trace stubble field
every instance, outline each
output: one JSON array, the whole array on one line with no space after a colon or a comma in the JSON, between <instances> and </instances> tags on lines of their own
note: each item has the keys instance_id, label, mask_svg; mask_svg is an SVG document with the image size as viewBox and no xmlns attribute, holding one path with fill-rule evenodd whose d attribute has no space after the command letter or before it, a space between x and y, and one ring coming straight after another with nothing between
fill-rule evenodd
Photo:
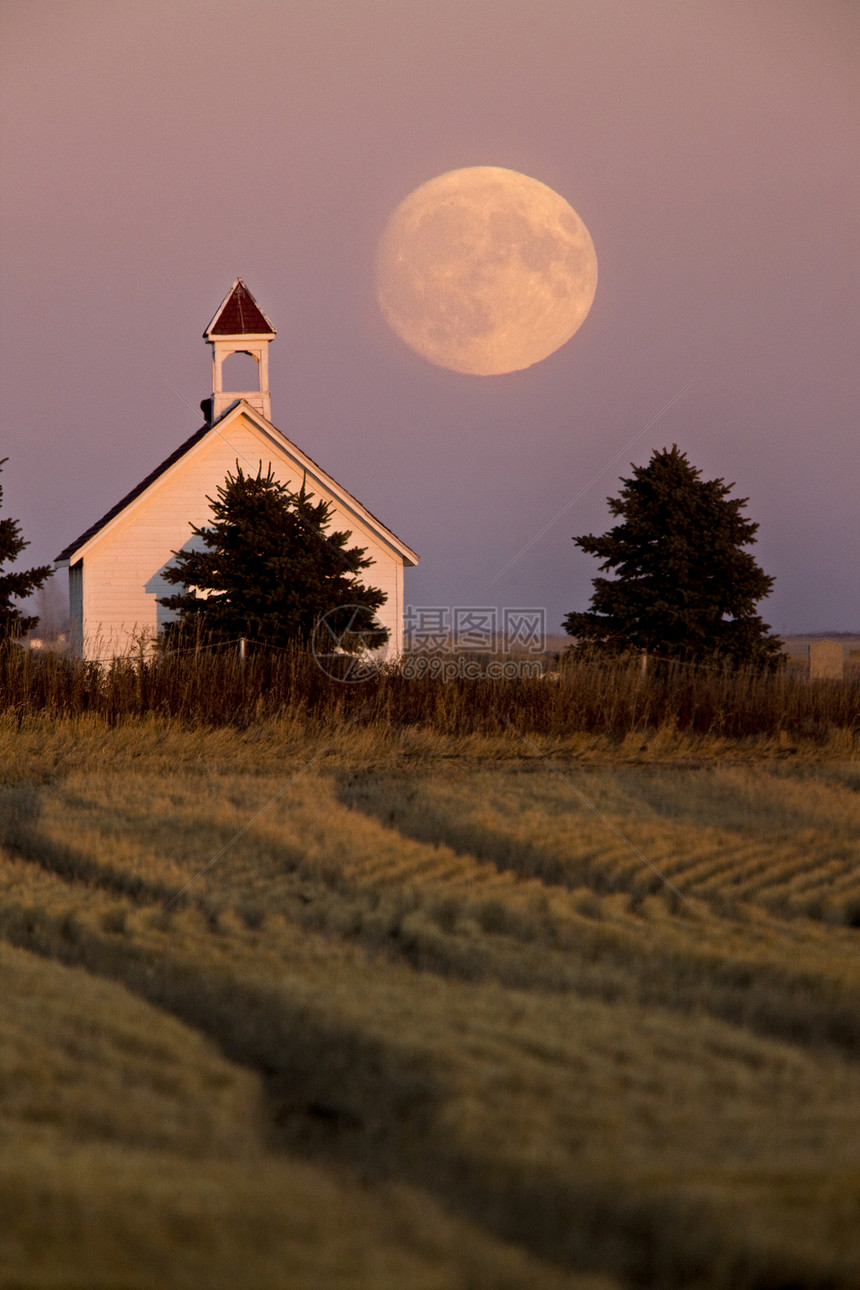
<instances>
[{"instance_id":1,"label":"stubble field","mask_svg":"<svg viewBox=\"0 0 860 1290\"><path fill-rule=\"evenodd\" d=\"M706 758L664 731L636 743L487 736L459 741L416 729L302 731L288 722L195 731L161 719L114 724L85 717L0 724L0 1284L6 1287L362 1287L761 1287L850 1287L860 1283L860 765L849 755L748 755L741 744Z\"/></svg>"}]
</instances>

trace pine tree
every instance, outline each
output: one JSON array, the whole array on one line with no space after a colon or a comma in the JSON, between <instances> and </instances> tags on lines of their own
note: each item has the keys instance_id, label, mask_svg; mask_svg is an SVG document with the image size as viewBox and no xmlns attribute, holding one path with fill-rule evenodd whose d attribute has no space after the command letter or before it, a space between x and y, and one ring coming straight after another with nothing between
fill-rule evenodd
<instances>
[{"instance_id":1,"label":"pine tree","mask_svg":"<svg viewBox=\"0 0 860 1290\"><path fill-rule=\"evenodd\" d=\"M647 651L658 656L694 661L713 659L771 667L781 662L781 642L755 612L755 604L770 592L775 580L764 573L744 547L753 544L759 526L741 515L748 499L728 499L732 486L719 479L705 481L675 444L670 450L655 451L646 467L633 467L633 478L623 479L620 497L608 499L610 511L623 521L601 536L589 534L573 538L578 548L601 559L600 571L613 571L614 578L596 577L589 611L568 613L564 625L567 633L577 638L577 652Z\"/></svg>"},{"instance_id":2,"label":"pine tree","mask_svg":"<svg viewBox=\"0 0 860 1290\"><path fill-rule=\"evenodd\" d=\"M237 462L236 475L229 474L211 504L214 521L210 527L192 527L205 549L174 552L177 560L163 572L168 582L184 589L159 601L178 615L166 634L169 642L179 634L199 632L212 642L227 642L242 637L274 645L308 644L323 614L330 632L345 652L384 645L389 632L375 620L375 613L387 599L384 592L361 584L356 574L373 563L362 548L347 546L351 532L327 532L333 504L314 500L304 486L293 492L274 478L271 467L264 476L261 465L256 477L244 474Z\"/></svg>"},{"instance_id":3,"label":"pine tree","mask_svg":"<svg viewBox=\"0 0 860 1290\"><path fill-rule=\"evenodd\" d=\"M18 522L10 518L0 518L0 639L20 637L35 628L39 621L38 617L24 615L20 608L12 602L26 597L40 589L53 572L52 566L48 565L12 572L2 572L5 565L13 563L29 543L22 538ZM8 459L4 457L0 462L0 471ZM0 507L2 507L3 490L0 485Z\"/></svg>"}]
</instances>

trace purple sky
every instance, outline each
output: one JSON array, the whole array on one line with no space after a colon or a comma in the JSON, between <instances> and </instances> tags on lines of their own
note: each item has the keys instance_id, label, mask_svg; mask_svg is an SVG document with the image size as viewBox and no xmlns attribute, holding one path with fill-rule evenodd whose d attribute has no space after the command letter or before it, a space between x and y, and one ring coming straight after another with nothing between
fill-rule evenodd
<instances>
[{"instance_id":1,"label":"purple sky","mask_svg":"<svg viewBox=\"0 0 860 1290\"><path fill-rule=\"evenodd\" d=\"M777 585L762 612L777 631L860 630L860 335L858 331L860 5L853 0L108 0L3 0L2 397L5 510L22 522L30 562L49 560L200 425L199 400L210 392L210 356L200 334L235 276L243 276L279 331L271 352L272 420L422 555L420 568L407 573L407 600L416 605L545 606L553 630L567 610L586 608L597 563L575 549L570 536L608 527L607 494L655 449L677 442L707 477L725 476L761 526L755 555ZM595 305L581 330L555 356L519 374L463 376L427 364L389 332L374 302L374 247L392 208L419 183L452 168L481 164L519 169L558 190L583 217L595 242L600 272ZM499 571L582 489L584 494L489 588ZM625 445L692 380L685 394L625 452Z\"/></svg>"}]
</instances>

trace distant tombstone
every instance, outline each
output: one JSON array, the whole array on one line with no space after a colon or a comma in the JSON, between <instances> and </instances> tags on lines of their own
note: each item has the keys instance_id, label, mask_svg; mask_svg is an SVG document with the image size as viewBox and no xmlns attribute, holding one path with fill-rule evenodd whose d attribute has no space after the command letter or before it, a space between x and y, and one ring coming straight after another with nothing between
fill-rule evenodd
<instances>
[{"instance_id":1,"label":"distant tombstone","mask_svg":"<svg viewBox=\"0 0 860 1290\"><path fill-rule=\"evenodd\" d=\"M841 680L843 676L843 648L841 643L826 639L809 644L809 679Z\"/></svg>"}]
</instances>

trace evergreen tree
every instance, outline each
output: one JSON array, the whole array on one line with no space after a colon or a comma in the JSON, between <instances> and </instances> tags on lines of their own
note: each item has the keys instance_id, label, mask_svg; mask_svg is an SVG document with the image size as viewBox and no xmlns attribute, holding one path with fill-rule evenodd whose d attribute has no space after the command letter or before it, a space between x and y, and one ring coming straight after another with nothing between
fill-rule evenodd
<instances>
[{"instance_id":1,"label":"evergreen tree","mask_svg":"<svg viewBox=\"0 0 860 1290\"><path fill-rule=\"evenodd\" d=\"M27 597L40 588L53 572L53 568L49 565L11 572L3 572L4 565L15 562L20 553L30 544L21 537L19 523L11 518L0 518L0 639L19 637L34 629L39 621L38 617L24 615L19 607L11 602ZM4 457L0 462L0 471L8 459ZM0 485L0 507L2 507L3 491Z\"/></svg>"},{"instance_id":2,"label":"evergreen tree","mask_svg":"<svg viewBox=\"0 0 860 1290\"><path fill-rule=\"evenodd\" d=\"M314 502L304 483L296 493L276 480L270 466L266 475L247 476L237 464L236 475L229 474L211 502L214 521L211 526L192 528L206 549L174 552L177 560L164 571L167 581L184 589L159 601L179 616L168 630L167 639L173 641L178 633L199 632L212 641L230 641L242 637L277 645L309 644L318 620L324 615L331 633L345 652L384 645L389 632L375 620L375 613L386 600L385 592L363 585L355 575L373 563L359 547L347 548L351 532L326 532L333 505L324 501Z\"/></svg>"},{"instance_id":3,"label":"evergreen tree","mask_svg":"<svg viewBox=\"0 0 860 1290\"><path fill-rule=\"evenodd\" d=\"M577 638L576 650L616 653L632 650L692 661L719 658L734 664L777 665L782 643L755 612L756 602L769 593L775 580L764 573L744 548L754 543L758 526L740 514L748 499L728 499L732 486L719 479L705 481L675 444L670 450L655 451L646 467L633 467L633 478L624 479L620 497L608 499L610 511L623 521L601 536L589 534L573 539L578 548L601 559L600 571L613 571L614 578L596 577L589 611L568 613L564 625L567 633Z\"/></svg>"}]
</instances>

